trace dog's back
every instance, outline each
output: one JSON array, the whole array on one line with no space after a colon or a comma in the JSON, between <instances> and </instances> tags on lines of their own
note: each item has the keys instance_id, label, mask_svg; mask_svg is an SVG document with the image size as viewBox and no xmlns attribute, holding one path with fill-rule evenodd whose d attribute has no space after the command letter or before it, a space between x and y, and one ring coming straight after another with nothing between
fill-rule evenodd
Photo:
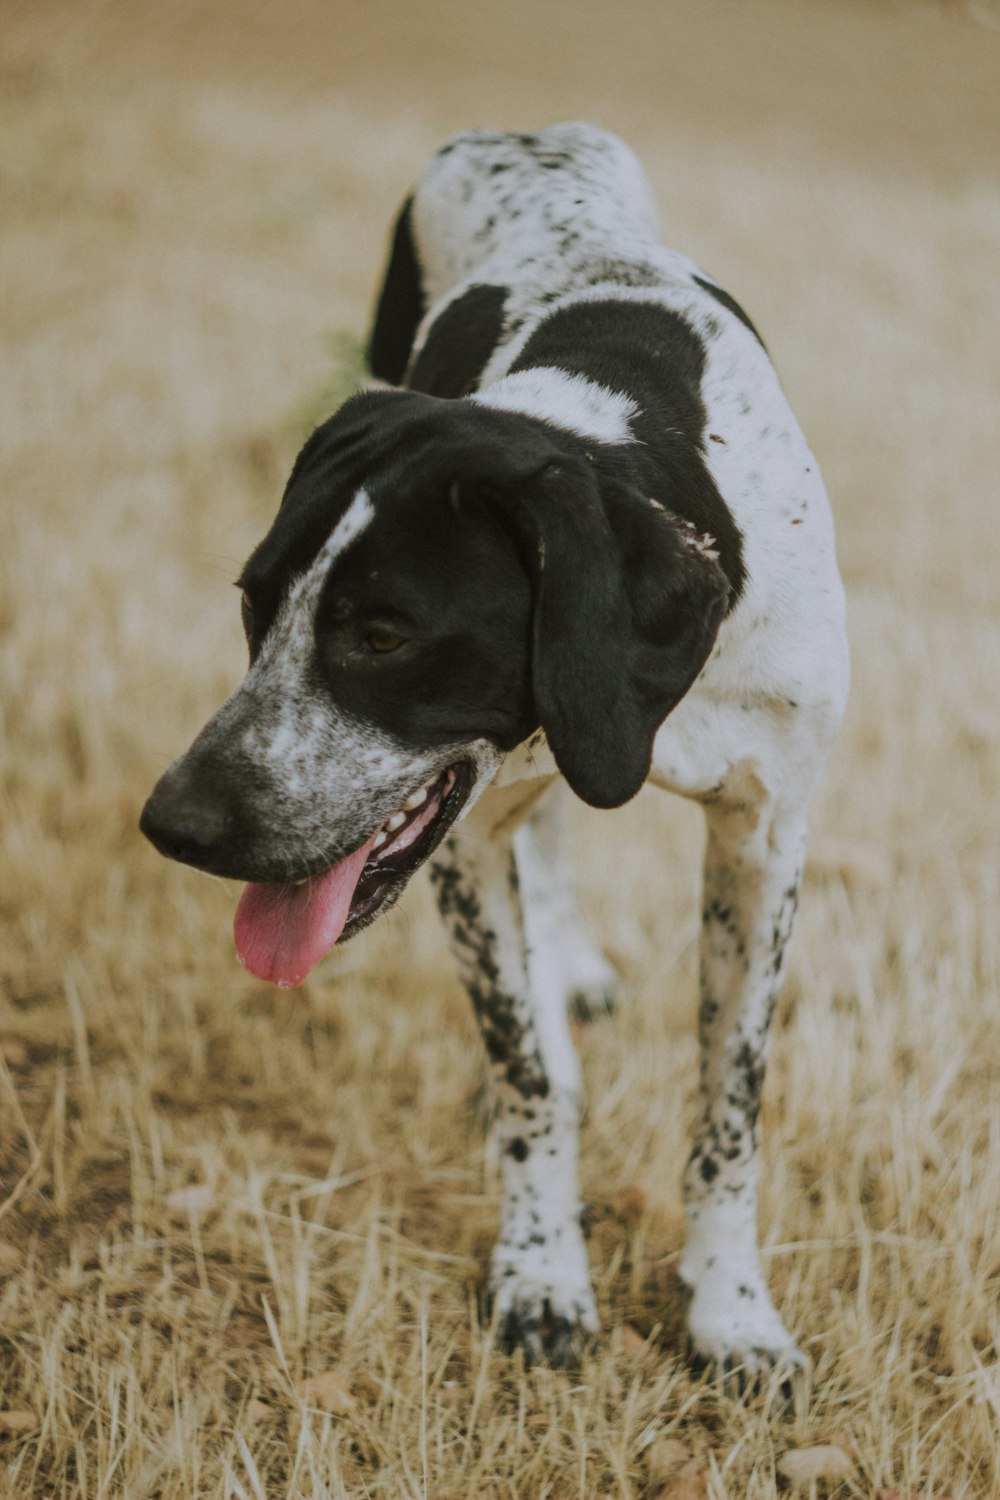
<instances>
[{"instance_id":1,"label":"dog's back","mask_svg":"<svg viewBox=\"0 0 1000 1500\"><path fill-rule=\"evenodd\" d=\"M659 247L659 218L640 163L622 141L588 124L576 123L557 126L533 136L468 132L445 145L425 170L414 198L414 224L426 269L428 297L434 301L471 276L488 282L506 281L525 292L534 287L550 296L559 285L580 285L580 266L605 256L616 263Z\"/></svg>"}]
</instances>

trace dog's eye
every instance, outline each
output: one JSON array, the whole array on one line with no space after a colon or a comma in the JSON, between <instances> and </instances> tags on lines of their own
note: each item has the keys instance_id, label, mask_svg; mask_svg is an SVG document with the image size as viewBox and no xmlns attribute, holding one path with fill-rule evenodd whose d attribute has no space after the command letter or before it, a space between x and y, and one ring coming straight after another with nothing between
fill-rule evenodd
<instances>
[{"instance_id":1,"label":"dog's eye","mask_svg":"<svg viewBox=\"0 0 1000 1500\"><path fill-rule=\"evenodd\" d=\"M406 638L397 633L387 629L377 628L371 628L364 637L365 644L370 651L379 654L387 654L395 651L406 643Z\"/></svg>"},{"instance_id":2,"label":"dog's eye","mask_svg":"<svg viewBox=\"0 0 1000 1500\"><path fill-rule=\"evenodd\" d=\"M241 596L241 614L244 631L248 638L252 635L254 619L254 613L252 604L248 593L244 590Z\"/></svg>"}]
</instances>

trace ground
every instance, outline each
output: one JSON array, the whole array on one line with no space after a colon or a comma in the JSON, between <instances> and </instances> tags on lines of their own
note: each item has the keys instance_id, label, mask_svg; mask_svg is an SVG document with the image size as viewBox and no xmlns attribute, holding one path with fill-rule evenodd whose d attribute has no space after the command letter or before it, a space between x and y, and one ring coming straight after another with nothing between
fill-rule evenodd
<instances>
[{"instance_id":1,"label":"ground","mask_svg":"<svg viewBox=\"0 0 1000 1500\"><path fill-rule=\"evenodd\" d=\"M9 7L0 49L3 150L0 635L0 1142L0 1488L14 1497L547 1497L651 1497L665 1493L660 1439L675 1437L700 1461L711 1500L775 1497L782 1453L833 1438L849 1452L853 1475L827 1493L868 1498L881 1489L986 1499L1000 1491L1000 1153L996 1109L1000 1045L1000 561L995 452L1000 370L995 287L1000 241L1000 36L993 4L690 0L403 4L37 0ZM829 481L849 598L855 679L848 721L815 807L812 852L766 1094L762 1241L777 1305L816 1363L813 1393L789 1413L691 1376L681 1359L679 1183L693 1107L697 813L649 792L620 814L581 812L576 831L587 910L626 983L618 1013L579 1031L586 1082L582 1177L604 1339L578 1378L524 1368L494 1351L478 1298L500 1201L496 1163L484 1144L481 1050L421 881L396 911L290 995L260 986L235 965L229 932L236 890L160 860L135 830L151 783L240 675L244 656L232 579L272 514L298 441L352 387L390 215L429 150L467 124L530 127L577 115L619 130L647 162L670 243L696 257L746 306L764 335Z\"/></svg>"}]
</instances>

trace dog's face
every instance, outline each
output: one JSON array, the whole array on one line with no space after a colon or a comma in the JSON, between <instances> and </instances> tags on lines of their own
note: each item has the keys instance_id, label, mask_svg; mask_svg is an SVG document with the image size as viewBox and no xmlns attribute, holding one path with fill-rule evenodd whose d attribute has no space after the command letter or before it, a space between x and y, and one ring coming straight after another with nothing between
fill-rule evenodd
<instances>
[{"instance_id":1,"label":"dog's face","mask_svg":"<svg viewBox=\"0 0 1000 1500\"><path fill-rule=\"evenodd\" d=\"M333 943L353 934L391 903L512 748L541 726L570 785L594 805L615 805L635 793L647 773L654 730L700 670L724 610L728 587L715 563L662 507L613 481L598 482L587 457L543 425L520 415L408 393L379 393L356 398L312 436L296 463L275 525L247 563L240 581L251 665L242 684L161 780L144 810L142 828L162 852L211 872L250 881L237 916L237 944L244 963L260 976L296 984Z\"/></svg>"}]
</instances>

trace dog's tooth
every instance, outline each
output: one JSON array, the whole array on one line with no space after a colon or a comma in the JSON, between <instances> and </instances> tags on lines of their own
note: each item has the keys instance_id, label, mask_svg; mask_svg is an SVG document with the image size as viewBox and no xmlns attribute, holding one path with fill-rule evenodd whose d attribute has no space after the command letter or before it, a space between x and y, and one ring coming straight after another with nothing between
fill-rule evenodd
<instances>
[{"instance_id":1,"label":"dog's tooth","mask_svg":"<svg viewBox=\"0 0 1000 1500\"><path fill-rule=\"evenodd\" d=\"M426 786L422 786L409 796L403 804L404 809L408 810L412 810L418 807L427 800L428 794L428 790Z\"/></svg>"},{"instance_id":2,"label":"dog's tooth","mask_svg":"<svg viewBox=\"0 0 1000 1500\"><path fill-rule=\"evenodd\" d=\"M406 820L406 813L399 811L391 815L386 822L385 827L389 832L394 831L402 826Z\"/></svg>"},{"instance_id":3,"label":"dog's tooth","mask_svg":"<svg viewBox=\"0 0 1000 1500\"><path fill-rule=\"evenodd\" d=\"M377 849L385 843L387 839L387 834L384 830L379 832L378 832L373 841L372 850Z\"/></svg>"}]
</instances>

